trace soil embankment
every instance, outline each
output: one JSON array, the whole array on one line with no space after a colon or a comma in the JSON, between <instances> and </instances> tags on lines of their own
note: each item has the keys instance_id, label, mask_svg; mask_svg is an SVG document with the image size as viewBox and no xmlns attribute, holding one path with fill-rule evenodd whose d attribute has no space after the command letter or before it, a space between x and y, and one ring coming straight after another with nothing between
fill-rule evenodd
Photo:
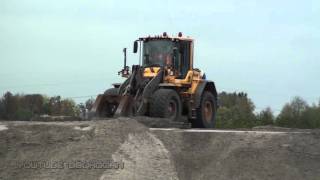
<instances>
[{"instance_id":1,"label":"soil embankment","mask_svg":"<svg viewBox=\"0 0 320 180\"><path fill-rule=\"evenodd\" d=\"M285 180L306 179L315 180L320 179L320 130L300 130L257 128L251 131L215 130L182 129L166 128L149 128L135 119L125 118L119 118L102 121L39 122L0 122L0 179L65 179L69 180L88 179L98 179L102 180L113 179L214 179L219 180L242 179L277 179ZM84 166L84 163L97 162L107 162L118 163L119 166L110 168L102 167ZM46 167L32 167L29 162L47 162ZM64 162L63 166L52 167L52 162ZM76 162L80 162L80 166L74 166Z\"/></svg>"}]
</instances>

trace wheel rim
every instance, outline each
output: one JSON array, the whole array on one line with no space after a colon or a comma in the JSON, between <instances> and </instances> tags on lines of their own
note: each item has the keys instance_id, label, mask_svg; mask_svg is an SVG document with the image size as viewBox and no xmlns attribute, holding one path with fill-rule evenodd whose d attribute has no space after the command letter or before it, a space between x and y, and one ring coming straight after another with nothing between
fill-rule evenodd
<instances>
[{"instance_id":1,"label":"wheel rim","mask_svg":"<svg viewBox=\"0 0 320 180\"><path fill-rule=\"evenodd\" d=\"M205 118L204 118L209 124L212 120L213 112L213 107L211 102L210 101L206 101L204 105L204 114Z\"/></svg>"},{"instance_id":2,"label":"wheel rim","mask_svg":"<svg viewBox=\"0 0 320 180\"><path fill-rule=\"evenodd\" d=\"M174 102L173 100L169 102L168 109L168 116L171 117L175 117L177 109L176 105L177 107L175 100Z\"/></svg>"}]
</instances>

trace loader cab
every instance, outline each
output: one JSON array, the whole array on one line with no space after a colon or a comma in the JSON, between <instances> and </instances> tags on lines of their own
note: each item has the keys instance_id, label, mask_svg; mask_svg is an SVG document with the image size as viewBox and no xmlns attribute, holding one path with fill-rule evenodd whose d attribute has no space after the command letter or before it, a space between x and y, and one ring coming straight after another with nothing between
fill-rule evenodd
<instances>
[{"instance_id":1,"label":"loader cab","mask_svg":"<svg viewBox=\"0 0 320 180\"><path fill-rule=\"evenodd\" d=\"M153 37L141 38L139 39L142 49L141 53L142 61L142 66L146 68L155 67L163 67L167 69L171 69L173 74L169 74L174 76L178 79L184 79L190 69L191 71L193 67L193 40L185 38L179 37L172 38L167 36L159 36L157 37Z\"/></svg>"}]
</instances>

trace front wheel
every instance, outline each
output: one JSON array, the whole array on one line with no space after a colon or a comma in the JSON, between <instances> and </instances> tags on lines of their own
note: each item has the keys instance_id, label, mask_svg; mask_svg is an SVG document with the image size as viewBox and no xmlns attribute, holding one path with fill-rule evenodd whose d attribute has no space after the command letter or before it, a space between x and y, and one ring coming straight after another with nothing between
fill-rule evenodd
<instances>
[{"instance_id":1,"label":"front wheel","mask_svg":"<svg viewBox=\"0 0 320 180\"><path fill-rule=\"evenodd\" d=\"M181 117L182 107L180 97L175 90L169 89L158 89L152 96L150 104L150 116L155 117L167 118L171 121L179 121Z\"/></svg>"},{"instance_id":2,"label":"front wheel","mask_svg":"<svg viewBox=\"0 0 320 180\"><path fill-rule=\"evenodd\" d=\"M215 124L215 119L217 108L217 104L216 99L212 93L208 91L204 91L202 96L201 99L200 107L197 110L197 117L193 123L193 127L200 128L214 128Z\"/></svg>"}]
</instances>

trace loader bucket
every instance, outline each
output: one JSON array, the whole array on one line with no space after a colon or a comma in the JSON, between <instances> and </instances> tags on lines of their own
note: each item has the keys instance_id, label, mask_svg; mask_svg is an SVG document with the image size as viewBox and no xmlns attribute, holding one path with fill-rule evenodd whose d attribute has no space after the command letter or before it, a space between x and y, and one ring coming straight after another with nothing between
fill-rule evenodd
<instances>
[{"instance_id":1,"label":"loader bucket","mask_svg":"<svg viewBox=\"0 0 320 180\"><path fill-rule=\"evenodd\" d=\"M132 101L132 97L127 95L123 96L115 95L107 95L101 94L99 95L98 95L93 106L91 110L91 115L92 113L94 117L111 117L128 116L132 114L132 107L131 103Z\"/></svg>"}]
</instances>

